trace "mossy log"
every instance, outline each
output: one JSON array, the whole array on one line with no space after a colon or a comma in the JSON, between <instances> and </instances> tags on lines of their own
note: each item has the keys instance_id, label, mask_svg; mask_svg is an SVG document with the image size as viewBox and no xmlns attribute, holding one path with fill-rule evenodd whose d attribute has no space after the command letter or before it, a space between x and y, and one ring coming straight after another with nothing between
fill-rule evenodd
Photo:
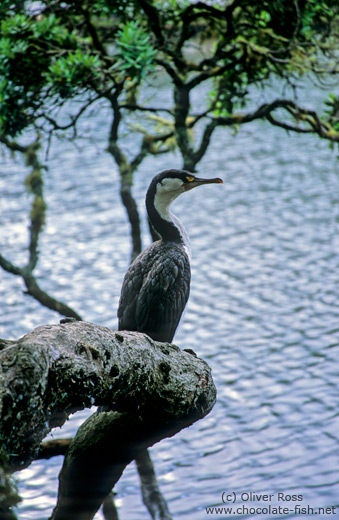
<instances>
[{"instance_id":1,"label":"mossy log","mask_svg":"<svg viewBox=\"0 0 339 520\"><path fill-rule=\"evenodd\" d=\"M57 325L41 326L17 341L3 342L0 354L0 440L10 469L17 470L27 466L37 456L42 440L53 427L62 425L72 412L94 405L105 405L106 412L92 415L80 428L68 450L61 473L58 503L52 519L81 518L92 518L103 499L119 478L125 466L147 447L204 417L215 404L216 392L208 365L191 351L181 350L174 345L155 342L145 335L134 332L116 331L90 323L74 321Z\"/></svg>"}]
</instances>

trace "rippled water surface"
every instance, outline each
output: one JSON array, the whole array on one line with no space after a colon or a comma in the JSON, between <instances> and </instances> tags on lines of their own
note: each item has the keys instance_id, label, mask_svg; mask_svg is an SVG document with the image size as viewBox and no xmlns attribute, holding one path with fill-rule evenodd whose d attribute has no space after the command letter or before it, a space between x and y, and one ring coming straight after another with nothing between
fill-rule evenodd
<instances>
[{"instance_id":1,"label":"rippled water surface","mask_svg":"<svg viewBox=\"0 0 339 520\"><path fill-rule=\"evenodd\" d=\"M226 184L202 187L179 198L173 208L184 223L191 238L193 255L191 296L184 319L174 341L182 348L192 348L211 365L218 392L218 402L208 417L172 438L164 440L151 450L162 489L175 519L205 519L207 506L220 504L223 491L237 493L237 506L258 507L284 505L290 508L289 518L300 518L294 511L295 502L278 502L278 493L302 495L303 501L296 502L304 507L336 506L339 515L339 422L338 418L339 384L339 318L338 295L339 249L339 180L336 154L330 151L326 142L305 135L291 135L260 122L242 129L236 138L220 129L198 171L201 175L222 177ZM109 156L104 153L106 130L104 123L98 123L96 148L85 144L79 151L68 143L54 144L45 185L48 208L48 222L41 241L41 257L38 268L39 282L44 289L73 306L85 319L114 328L117 324L116 311L122 277L128 265L130 248L127 222L118 197L117 173ZM26 253L28 199L23 186L25 171L18 158L15 165L3 156L0 180L1 202L1 251L16 263L23 263ZM16 338L43 323L57 323L60 317L23 294L22 281L1 271L1 337ZM23 499L18 512L21 520L46 519L55 503L61 457L45 462L36 462L17 476ZM138 477L133 464L127 468L116 489L121 519L140 520L147 518L140 496ZM143 198L150 179L160 168L181 166L179 155L146 161L137 174L134 191L144 217ZM73 434L88 412L77 414L60 430L53 432L54 437ZM270 502L245 500L249 492L274 494ZM238 515L232 518L264 518L261 514ZM144 246L150 242L144 224ZM265 518L287 518L279 513Z\"/></svg>"}]
</instances>

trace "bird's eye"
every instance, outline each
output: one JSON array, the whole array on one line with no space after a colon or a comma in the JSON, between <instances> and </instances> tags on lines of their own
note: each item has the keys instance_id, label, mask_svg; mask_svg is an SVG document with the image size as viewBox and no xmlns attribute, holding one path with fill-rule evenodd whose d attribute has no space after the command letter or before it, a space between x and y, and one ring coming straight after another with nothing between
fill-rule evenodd
<instances>
[{"instance_id":1,"label":"bird's eye","mask_svg":"<svg viewBox=\"0 0 339 520\"><path fill-rule=\"evenodd\" d=\"M194 181L194 177L190 176L186 176L186 180L189 182L190 182Z\"/></svg>"}]
</instances>

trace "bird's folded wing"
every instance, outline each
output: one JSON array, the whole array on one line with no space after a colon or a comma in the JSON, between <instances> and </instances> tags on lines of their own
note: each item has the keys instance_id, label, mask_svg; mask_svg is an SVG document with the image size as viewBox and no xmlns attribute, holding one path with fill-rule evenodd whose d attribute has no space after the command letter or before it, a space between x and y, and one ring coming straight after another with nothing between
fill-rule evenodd
<instances>
[{"instance_id":1,"label":"bird's folded wing","mask_svg":"<svg viewBox=\"0 0 339 520\"><path fill-rule=\"evenodd\" d=\"M183 311L185 307L189 294L190 274L190 269L188 259L183 255L178 257L174 255L170 255L165 258L159 258L154 261L151 268L145 277L136 300L136 318L138 330L145 332L158 341L164 341L171 342Z\"/></svg>"}]
</instances>

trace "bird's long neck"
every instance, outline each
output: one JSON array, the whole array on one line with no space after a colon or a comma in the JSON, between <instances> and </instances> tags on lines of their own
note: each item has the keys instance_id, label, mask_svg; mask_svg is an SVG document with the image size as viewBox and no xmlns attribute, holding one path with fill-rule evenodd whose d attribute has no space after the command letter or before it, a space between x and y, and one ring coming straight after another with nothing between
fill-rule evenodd
<instances>
[{"instance_id":1,"label":"bird's long neck","mask_svg":"<svg viewBox=\"0 0 339 520\"><path fill-rule=\"evenodd\" d=\"M181 221L171 212L170 208L171 204L176 197L166 196L157 194L157 192L148 192L146 198L146 206L149 218L153 227L161 237L163 241L169 241L181 244L186 247L189 255L190 249L189 238Z\"/></svg>"}]
</instances>

